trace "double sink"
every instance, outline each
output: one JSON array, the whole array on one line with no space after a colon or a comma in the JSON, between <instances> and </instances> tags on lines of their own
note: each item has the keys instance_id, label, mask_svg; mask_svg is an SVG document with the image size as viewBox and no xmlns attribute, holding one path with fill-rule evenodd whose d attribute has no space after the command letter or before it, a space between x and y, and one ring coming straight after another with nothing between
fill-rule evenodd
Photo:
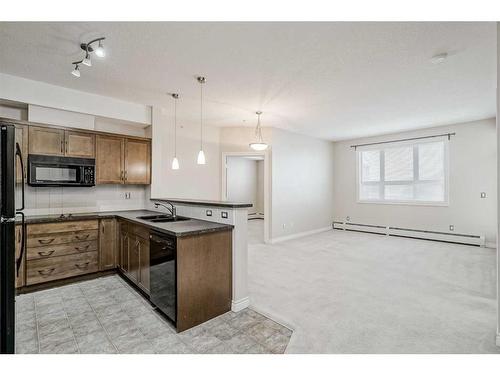
<instances>
[{"instance_id":1,"label":"double sink","mask_svg":"<svg viewBox=\"0 0 500 375\"><path fill-rule=\"evenodd\" d=\"M189 218L179 216L175 216L175 217L170 215L158 214L159 215L154 215L138 216L137 219L139 219L147 221L159 223L168 222L173 222L186 221L191 219Z\"/></svg>"}]
</instances>

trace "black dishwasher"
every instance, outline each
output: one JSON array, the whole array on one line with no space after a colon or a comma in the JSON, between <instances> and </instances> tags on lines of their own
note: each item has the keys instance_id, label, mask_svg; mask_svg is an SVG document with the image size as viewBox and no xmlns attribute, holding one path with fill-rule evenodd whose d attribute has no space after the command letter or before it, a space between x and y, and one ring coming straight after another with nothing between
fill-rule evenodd
<instances>
[{"instance_id":1,"label":"black dishwasher","mask_svg":"<svg viewBox=\"0 0 500 375\"><path fill-rule=\"evenodd\" d=\"M163 234L152 232L150 235L150 299L153 304L170 319L175 323L176 321L177 304L176 287L176 238Z\"/></svg>"}]
</instances>

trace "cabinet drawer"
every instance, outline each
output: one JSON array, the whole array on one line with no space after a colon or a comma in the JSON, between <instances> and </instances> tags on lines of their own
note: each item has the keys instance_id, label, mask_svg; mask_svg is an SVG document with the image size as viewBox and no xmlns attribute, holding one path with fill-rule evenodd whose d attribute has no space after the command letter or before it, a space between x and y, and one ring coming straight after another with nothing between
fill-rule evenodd
<instances>
[{"instance_id":1,"label":"cabinet drawer","mask_svg":"<svg viewBox=\"0 0 500 375\"><path fill-rule=\"evenodd\" d=\"M57 233L77 231L90 230L98 230L98 220L85 220L83 221L71 221L59 223L52 223L32 224L28 225L27 230L28 236L35 235L53 233Z\"/></svg>"},{"instance_id":2,"label":"cabinet drawer","mask_svg":"<svg viewBox=\"0 0 500 375\"><path fill-rule=\"evenodd\" d=\"M88 241L93 241L97 240L98 236L98 230L88 230L86 231L82 231L62 233L57 233L41 235L33 236L28 233L27 244L27 248L34 247L41 247L50 246L77 242Z\"/></svg>"},{"instance_id":3,"label":"cabinet drawer","mask_svg":"<svg viewBox=\"0 0 500 375\"><path fill-rule=\"evenodd\" d=\"M30 247L27 248L27 260L38 259L43 259L51 257L61 256L75 254L83 253L91 251L97 251L97 241L87 241L71 243L50 246Z\"/></svg>"},{"instance_id":4,"label":"cabinet drawer","mask_svg":"<svg viewBox=\"0 0 500 375\"><path fill-rule=\"evenodd\" d=\"M98 271L98 251L76 254L57 257L53 257L45 259L29 260L27 262L27 277L26 284L30 285L75 276Z\"/></svg>"}]
</instances>

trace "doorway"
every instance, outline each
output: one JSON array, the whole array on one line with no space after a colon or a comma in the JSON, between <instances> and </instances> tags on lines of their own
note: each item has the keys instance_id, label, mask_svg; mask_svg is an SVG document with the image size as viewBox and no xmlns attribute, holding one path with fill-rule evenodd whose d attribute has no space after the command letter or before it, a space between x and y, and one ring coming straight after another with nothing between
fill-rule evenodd
<instances>
[{"instance_id":1,"label":"doorway","mask_svg":"<svg viewBox=\"0 0 500 375\"><path fill-rule=\"evenodd\" d=\"M269 213L268 168L267 153L254 152L256 153L223 153L222 194L223 199L229 201L250 203L253 205L248 210L248 244L261 243L267 243L269 238L269 233L268 226L270 222Z\"/></svg>"}]
</instances>

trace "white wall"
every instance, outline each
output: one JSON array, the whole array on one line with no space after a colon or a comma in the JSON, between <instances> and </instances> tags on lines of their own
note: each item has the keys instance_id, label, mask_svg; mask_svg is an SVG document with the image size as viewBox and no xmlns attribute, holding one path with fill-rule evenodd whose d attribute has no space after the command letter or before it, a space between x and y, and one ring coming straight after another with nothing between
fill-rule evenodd
<instances>
[{"instance_id":1,"label":"white wall","mask_svg":"<svg viewBox=\"0 0 500 375\"><path fill-rule=\"evenodd\" d=\"M176 198L199 199L219 200L221 193L221 160L219 144L219 136L220 132L218 128L205 126L203 147L206 158L206 165L200 165L196 163L200 145L200 130L197 124L178 126L177 133L177 155L180 165L180 170L171 170L171 164L174 152L173 121L172 112L159 107L153 107L152 139L152 174L151 197L156 198Z\"/></svg>"},{"instance_id":2,"label":"white wall","mask_svg":"<svg viewBox=\"0 0 500 375\"><path fill-rule=\"evenodd\" d=\"M0 103L0 117L7 118L15 120L27 120L27 111L25 108L21 108L5 105L1 105Z\"/></svg>"},{"instance_id":3,"label":"white wall","mask_svg":"<svg viewBox=\"0 0 500 375\"><path fill-rule=\"evenodd\" d=\"M334 185L333 170L334 166L333 147L332 142L317 139L279 129L273 128L272 138L272 239L330 227L333 216L333 193Z\"/></svg>"},{"instance_id":4,"label":"white wall","mask_svg":"<svg viewBox=\"0 0 500 375\"><path fill-rule=\"evenodd\" d=\"M261 215L264 215L264 161L262 160L258 160L257 162L256 160L257 168L257 194L255 208L255 212Z\"/></svg>"},{"instance_id":5,"label":"white wall","mask_svg":"<svg viewBox=\"0 0 500 375\"><path fill-rule=\"evenodd\" d=\"M253 206L248 209L248 214L256 214L258 204L258 173L257 162L258 161L241 157L227 157L227 195L229 201L238 202L251 202Z\"/></svg>"},{"instance_id":6,"label":"white wall","mask_svg":"<svg viewBox=\"0 0 500 375\"><path fill-rule=\"evenodd\" d=\"M499 122L500 104L500 48L498 47L498 43L500 40L500 23L497 22L497 91L496 89L497 97L496 126L496 145L498 150L500 143L500 126ZM497 246L497 330L496 345L500 347L500 247ZM497 172L497 196L500 196L500 153L497 153L497 166L496 164ZM497 231L497 239L500 232L500 199L497 202L497 213L496 217Z\"/></svg>"},{"instance_id":7,"label":"white wall","mask_svg":"<svg viewBox=\"0 0 500 375\"><path fill-rule=\"evenodd\" d=\"M377 137L366 138L334 143L334 177L336 181L334 191L334 219L343 221L349 215L352 222L367 224L396 225L404 227L448 232L450 223L454 225L455 233L476 234L484 234L488 243L494 243L496 239L496 206L497 202L496 183L496 165L495 118L481 121L432 128ZM356 190L356 153L350 145L446 133L456 132L456 136L452 137L450 142L449 207L357 203ZM480 199L480 192L486 192L487 199Z\"/></svg>"},{"instance_id":8,"label":"white wall","mask_svg":"<svg viewBox=\"0 0 500 375\"><path fill-rule=\"evenodd\" d=\"M151 107L145 105L123 101L118 99L66 88L6 74L0 73L0 99L2 99L52 108L56 108L69 111L94 115L145 124L151 124Z\"/></svg>"}]
</instances>

